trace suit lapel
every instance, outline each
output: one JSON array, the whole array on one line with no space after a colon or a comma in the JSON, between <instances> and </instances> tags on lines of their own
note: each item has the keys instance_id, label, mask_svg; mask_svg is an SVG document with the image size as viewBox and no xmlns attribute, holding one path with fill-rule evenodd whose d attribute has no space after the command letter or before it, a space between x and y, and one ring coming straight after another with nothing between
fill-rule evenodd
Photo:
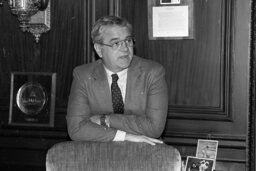
<instances>
[{"instance_id":1,"label":"suit lapel","mask_svg":"<svg viewBox=\"0 0 256 171\"><path fill-rule=\"evenodd\" d=\"M94 80L93 86L93 90L97 96L98 97L97 100L100 100L95 104L100 103L98 104L102 107L99 108L102 108L108 111L112 111L112 106L110 90L106 74L106 72L102 63L103 62L99 62L92 73L92 77Z\"/></svg>"},{"instance_id":2,"label":"suit lapel","mask_svg":"<svg viewBox=\"0 0 256 171\"><path fill-rule=\"evenodd\" d=\"M140 64L140 60L135 56L134 55L131 65L128 70L127 81L126 90L125 105L125 109L127 109L130 107L127 105L130 105L134 103L136 103L136 99L134 99L134 94L137 94L138 88L138 86L137 85L141 83L142 80L141 75L143 72L143 71Z\"/></svg>"}]
</instances>

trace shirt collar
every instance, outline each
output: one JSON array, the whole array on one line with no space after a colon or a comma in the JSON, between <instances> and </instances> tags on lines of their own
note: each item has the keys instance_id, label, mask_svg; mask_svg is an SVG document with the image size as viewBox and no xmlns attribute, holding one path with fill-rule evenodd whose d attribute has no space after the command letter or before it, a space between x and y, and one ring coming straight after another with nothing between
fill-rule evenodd
<instances>
[{"instance_id":1,"label":"shirt collar","mask_svg":"<svg viewBox=\"0 0 256 171\"><path fill-rule=\"evenodd\" d=\"M117 73L116 73L120 79L121 78L122 78L126 73L127 75L128 68L125 69ZM112 79L111 75L114 74L115 74L115 73L111 71L107 68L105 67L107 66L103 65L106 71L107 75L107 77Z\"/></svg>"}]
</instances>

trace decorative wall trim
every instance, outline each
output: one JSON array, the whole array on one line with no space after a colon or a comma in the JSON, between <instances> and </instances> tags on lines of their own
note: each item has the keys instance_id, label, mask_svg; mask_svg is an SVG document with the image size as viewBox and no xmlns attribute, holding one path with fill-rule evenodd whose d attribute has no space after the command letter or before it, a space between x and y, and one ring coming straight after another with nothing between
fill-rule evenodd
<instances>
[{"instance_id":1,"label":"decorative wall trim","mask_svg":"<svg viewBox=\"0 0 256 171\"><path fill-rule=\"evenodd\" d=\"M165 132L163 136L164 139L170 139L170 140L178 138L179 139L211 139L225 141L238 141L243 143L243 145L246 141L246 139L247 137L243 135L239 135L221 134L212 134L196 133L192 133L174 132ZM230 145L232 146L236 146L238 145L232 144Z\"/></svg>"},{"instance_id":2,"label":"decorative wall trim","mask_svg":"<svg viewBox=\"0 0 256 171\"><path fill-rule=\"evenodd\" d=\"M109 13L110 15L121 16L121 0L109 0Z\"/></svg>"},{"instance_id":3,"label":"decorative wall trim","mask_svg":"<svg viewBox=\"0 0 256 171\"><path fill-rule=\"evenodd\" d=\"M84 31L85 29L84 36L84 55L85 53L84 59L84 63L89 63L95 60L95 59L92 47L90 35L91 29L92 26L95 21L95 1L93 0L86 0L84 4L84 22Z\"/></svg>"},{"instance_id":4,"label":"decorative wall trim","mask_svg":"<svg viewBox=\"0 0 256 171\"><path fill-rule=\"evenodd\" d=\"M86 2L85 0L84 7L85 11L84 12L84 31L85 29L84 36L84 50L85 54L84 59L84 63L91 63L89 62L95 61L96 57L92 47L91 39L90 35L91 29L96 20L96 16L95 18L96 12L96 7L95 0L87 0ZM121 16L121 0L109 0L109 6L108 11L109 9L109 15Z\"/></svg>"},{"instance_id":5,"label":"decorative wall trim","mask_svg":"<svg viewBox=\"0 0 256 171\"><path fill-rule=\"evenodd\" d=\"M256 57L255 59L256 53L256 1L251 0L251 32L250 51L250 97L249 112L249 116L248 123L249 121L248 133L248 138L247 163L247 170L255 170L256 168L256 161L255 156L256 158L256 153L255 149L256 147L255 143L256 139L256 115L255 117L256 111L256 82L255 84L256 78Z\"/></svg>"},{"instance_id":6,"label":"decorative wall trim","mask_svg":"<svg viewBox=\"0 0 256 171\"><path fill-rule=\"evenodd\" d=\"M232 99L231 95L232 89L232 68L231 70L232 61L233 55L232 57L233 31L234 9L234 2L231 0L222 1L222 7L221 11L222 15L221 26L222 34L224 35L221 41L222 49L220 54L224 60L220 65L222 66L221 76L222 80L222 85L220 85L222 94L220 94L220 103L218 107L208 106L201 106L169 105L168 118L177 119L186 119L209 120L218 120L232 122L232 113L231 109Z\"/></svg>"},{"instance_id":7,"label":"decorative wall trim","mask_svg":"<svg viewBox=\"0 0 256 171\"><path fill-rule=\"evenodd\" d=\"M27 138L31 138L35 139L39 138L48 139L54 139L58 140L59 139L63 139L68 140L69 138L68 134L66 130L58 130L51 128L53 129L44 129L36 128L33 130L23 130L13 129L13 127L7 126L4 127L4 128L0 130L0 136L1 138L6 137L13 137L17 138L18 137Z\"/></svg>"}]
</instances>

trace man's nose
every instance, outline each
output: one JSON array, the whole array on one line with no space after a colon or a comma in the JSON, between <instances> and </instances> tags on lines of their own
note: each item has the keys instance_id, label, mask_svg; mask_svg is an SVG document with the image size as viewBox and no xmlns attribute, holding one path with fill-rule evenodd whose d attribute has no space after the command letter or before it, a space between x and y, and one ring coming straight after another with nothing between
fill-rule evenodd
<instances>
[{"instance_id":1,"label":"man's nose","mask_svg":"<svg viewBox=\"0 0 256 171\"><path fill-rule=\"evenodd\" d=\"M129 47L127 42L126 41L122 41L121 44L121 49L124 50L128 50L129 48L127 47Z\"/></svg>"}]
</instances>

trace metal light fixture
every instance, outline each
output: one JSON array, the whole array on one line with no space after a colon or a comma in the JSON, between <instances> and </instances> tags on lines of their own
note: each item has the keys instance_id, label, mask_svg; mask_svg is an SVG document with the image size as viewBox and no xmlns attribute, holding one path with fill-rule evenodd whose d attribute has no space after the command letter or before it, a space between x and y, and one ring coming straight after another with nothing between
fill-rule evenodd
<instances>
[{"instance_id":1,"label":"metal light fixture","mask_svg":"<svg viewBox=\"0 0 256 171\"><path fill-rule=\"evenodd\" d=\"M50 0L8 0L8 3L11 9L11 11L15 16L16 14L20 23L20 27L23 32L28 32L32 33L35 37L36 42L39 42L39 39L42 33L44 33L50 30Z\"/></svg>"}]
</instances>

